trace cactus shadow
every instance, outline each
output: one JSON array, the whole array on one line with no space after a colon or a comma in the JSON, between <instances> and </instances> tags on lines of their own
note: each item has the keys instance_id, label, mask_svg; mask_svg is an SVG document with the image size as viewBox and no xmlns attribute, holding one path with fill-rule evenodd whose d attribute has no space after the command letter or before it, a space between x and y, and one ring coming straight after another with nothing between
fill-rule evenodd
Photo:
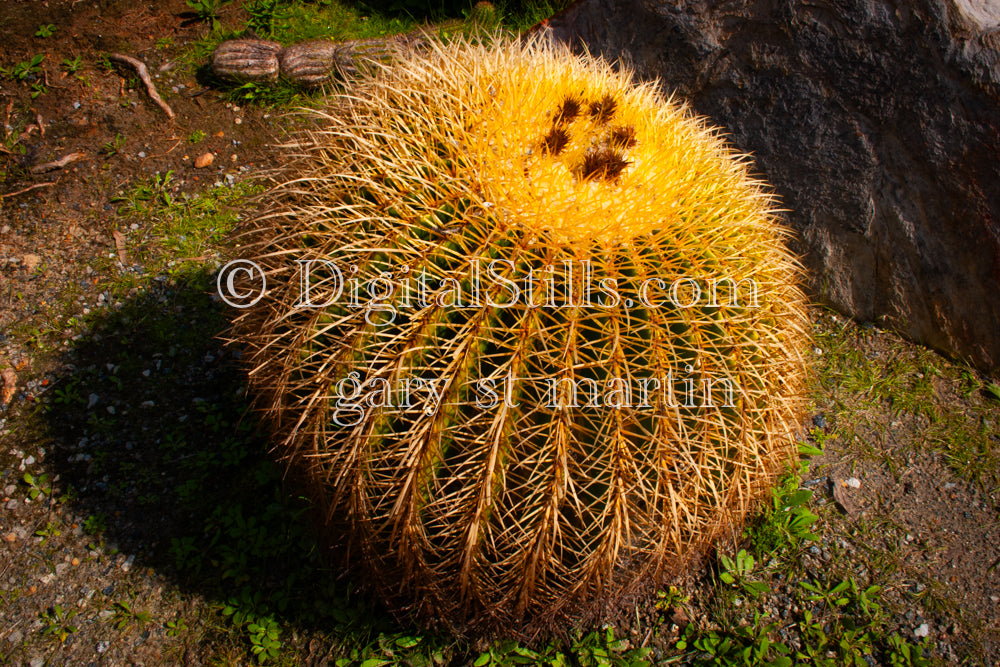
<instances>
[{"instance_id":1,"label":"cactus shadow","mask_svg":"<svg viewBox=\"0 0 1000 667\"><path fill-rule=\"evenodd\" d=\"M154 282L141 293L102 309L89 320L90 326L68 349L41 416L40 435L49 445L48 463L71 499L66 505L98 557L130 555L135 569L156 576L117 582L118 569L91 588L108 590L108 586L153 587L164 580L215 605L228 605L258 619L270 618L300 630L392 626L385 613L367 606L341 572L328 565L310 522L309 508L269 456L267 439L245 396L246 373L238 349L226 347L219 337L236 311L212 299L213 276L204 269Z\"/></svg>"}]
</instances>

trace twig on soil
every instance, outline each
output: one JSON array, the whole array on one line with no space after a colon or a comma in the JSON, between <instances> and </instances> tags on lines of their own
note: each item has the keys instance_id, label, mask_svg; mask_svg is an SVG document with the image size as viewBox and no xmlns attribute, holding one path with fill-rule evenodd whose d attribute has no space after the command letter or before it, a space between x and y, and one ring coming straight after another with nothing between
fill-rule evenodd
<instances>
[{"instance_id":1,"label":"twig on soil","mask_svg":"<svg viewBox=\"0 0 1000 667\"><path fill-rule=\"evenodd\" d=\"M39 188L47 187L57 184L54 182L46 182L34 184L23 189L10 193L0 194L0 199L11 197L25 193Z\"/></svg>"},{"instance_id":2,"label":"twig on soil","mask_svg":"<svg viewBox=\"0 0 1000 667\"><path fill-rule=\"evenodd\" d=\"M165 156L170 153L178 147L183 139L178 139L177 141L170 149L163 153L149 156L149 158L156 158Z\"/></svg>"},{"instance_id":3,"label":"twig on soil","mask_svg":"<svg viewBox=\"0 0 1000 667\"><path fill-rule=\"evenodd\" d=\"M116 53L112 53L107 57L111 60L130 65L135 69L140 79L145 85L150 98L166 113L169 118L173 119L175 114L168 104L159 95L150 77L146 66L142 61L132 57Z\"/></svg>"},{"instance_id":4,"label":"twig on soil","mask_svg":"<svg viewBox=\"0 0 1000 667\"><path fill-rule=\"evenodd\" d=\"M62 168L71 163L77 161L87 156L83 153L79 152L74 152L54 161L48 162L31 167L30 172L34 174L44 173Z\"/></svg>"},{"instance_id":5,"label":"twig on soil","mask_svg":"<svg viewBox=\"0 0 1000 667\"><path fill-rule=\"evenodd\" d=\"M128 266L126 251L126 241L124 236L119 230L113 230L112 235L120 263L124 266Z\"/></svg>"},{"instance_id":6,"label":"twig on soil","mask_svg":"<svg viewBox=\"0 0 1000 667\"><path fill-rule=\"evenodd\" d=\"M42 118L39 112L32 107L32 111L34 111L36 116L37 125L39 129L40 134L43 138L45 135L45 126Z\"/></svg>"},{"instance_id":7,"label":"twig on soil","mask_svg":"<svg viewBox=\"0 0 1000 667\"><path fill-rule=\"evenodd\" d=\"M7 362L5 357L0 356L0 363L3 367L0 371L0 378L2 378L2 396L0 396L0 406L5 407L11 402L16 392L16 386L17 376L12 366Z\"/></svg>"}]
</instances>

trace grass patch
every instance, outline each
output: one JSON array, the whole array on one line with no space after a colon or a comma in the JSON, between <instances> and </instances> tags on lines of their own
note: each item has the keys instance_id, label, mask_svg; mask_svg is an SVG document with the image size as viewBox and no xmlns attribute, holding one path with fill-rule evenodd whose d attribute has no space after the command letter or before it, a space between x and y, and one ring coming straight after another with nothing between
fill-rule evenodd
<instances>
[{"instance_id":1,"label":"grass patch","mask_svg":"<svg viewBox=\"0 0 1000 667\"><path fill-rule=\"evenodd\" d=\"M825 313L819 318L822 323L815 331L817 350L815 395L823 397L821 408L831 412L839 432L862 451L879 452L882 462L893 463L891 452L900 450L904 443L940 453L955 473L990 494L1000 489L1000 403L989 389L992 383L969 367L943 359L925 347L899 345L892 335L865 324L860 325Z\"/></svg>"}]
</instances>

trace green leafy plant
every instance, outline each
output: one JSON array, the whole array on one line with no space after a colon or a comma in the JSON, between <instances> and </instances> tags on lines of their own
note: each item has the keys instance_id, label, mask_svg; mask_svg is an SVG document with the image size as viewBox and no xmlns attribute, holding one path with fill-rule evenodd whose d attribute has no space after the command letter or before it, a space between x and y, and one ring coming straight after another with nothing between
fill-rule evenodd
<instances>
[{"instance_id":1,"label":"green leafy plant","mask_svg":"<svg viewBox=\"0 0 1000 667\"><path fill-rule=\"evenodd\" d=\"M806 599L813 602L822 602L831 608L841 607L850 603L851 599L849 595L843 595L851 590L851 581L845 580L837 583L829 582L825 585L821 582L811 583L807 581L800 582L801 587L807 591Z\"/></svg>"},{"instance_id":2,"label":"green leafy plant","mask_svg":"<svg viewBox=\"0 0 1000 667\"><path fill-rule=\"evenodd\" d=\"M106 531L106 516L102 513L88 515L83 524L83 529L86 535L96 535Z\"/></svg>"},{"instance_id":3,"label":"green leafy plant","mask_svg":"<svg viewBox=\"0 0 1000 667\"><path fill-rule=\"evenodd\" d=\"M751 597L756 598L770 590L766 583L755 581L751 578L755 567L755 558L742 548L736 555L735 559L731 559L724 554L719 554L719 560L722 567L719 578L723 583L735 589L741 590Z\"/></svg>"},{"instance_id":4,"label":"green leafy plant","mask_svg":"<svg viewBox=\"0 0 1000 667\"><path fill-rule=\"evenodd\" d=\"M137 610L134 606L134 601L123 601L116 601L113 605L114 615L112 621L113 625L119 629L123 629L129 626L134 626L141 630L153 621L151 613L145 610Z\"/></svg>"},{"instance_id":5,"label":"green leafy plant","mask_svg":"<svg viewBox=\"0 0 1000 667\"><path fill-rule=\"evenodd\" d=\"M117 132L114 138L103 145L100 152L106 156L111 157L119 153L125 144L125 137Z\"/></svg>"},{"instance_id":6,"label":"green leafy plant","mask_svg":"<svg viewBox=\"0 0 1000 667\"><path fill-rule=\"evenodd\" d=\"M36 37L45 38L52 36L57 30L57 27L53 24L40 24L35 34Z\"/></svg>"},{"instance_id":7,"label":"green leafy plant","mask_svg":"<svg viewBox=\"0 0 1000 667\"><path fill-rule=\"evenodd\" d=\"M28 61L22 61L17 63L9 70L5 70L5 73L11 78L19 80L24 80L32 76L36 76L42 72L42 63L45 57L44 54L37 54Z\"/></svg>"},{"instance_id":8,"label":"green leafy plant","mask_svg":"<svg viewBox=\"0 0 1000 667\"><path fill-rule=\"evenodd\" d=\"M37 536L45 538L42 542L44 545L48 538L60 536L62 531L58 524L50 521L43 527L36 530L34 534Z\"/></svg>"},{"instance_id":9,"label":"green leafy plant","mask_svg":"<svg viewBox=\"0 0 1000 667\"><path fill-rule=\"evenodd\" d=\"M35 500L42 495L47 495L51 493L51 485L48 474L40 474L37 478L30 473L25 473L22 479L25 484L28 485L28 495L31 500Z\"/></svg>"},{"instance_id":10,"label":"green leafy plant","mask_svg":"<svg viewBox=\"0 0 1000 667\"><path fill-rule=\"evenodd\" d=\"M79 613L74 609L70 609L64 610L60 605L56 605L47 609L39 614L39 618L43 625L41 629L42 634L57 638L60 643L65 641L70 635L78 631L78 628L69 622Z\"/></svg>"},{"instance_id":11,"label":"green leafy plant","mask_svg":"<svg viewBox=\"0 0 1000 667\"><path fill-rule=\"evenodd\" d=\"M170 637L176 637L180 635L188 629L188 626L183 618L177 618L176 620L168 621L164 624L165 634Z\"/></svg>"},{"instance_id":12,"label":"green leafy plant","mask_svg":"<svg viewBox=\"0 0 1000 667\"><path fill-rule=\"evenodd\" d=\"M227 4L228 0L186 0L187 6L192 9L197 16L199 20L208 23L213 31L218 30L219 26L218 13L220 9L223 5Z\"/></svg>"},{"instance_id":13,"label":"green leafy plant","mask_svg":"<svg viewBox=\"0 0 1000 667\"><path fill-rule=\"evenodd\" d=\"M69 74L76 74L82 66L82 60L81 56L77 56L72 59L64 59L61 63L61 68Z\"/></svg>"},{"instance_id":14,"label":"green leafy plant","mask_svg":"<svg viewBox=\"0 0 1000 667\"><path fill-rule=\"evenodd\" d=\"M919 647L915 647L910 644L896 632L888 639L890 648L888 655L889 663L893 667L928 667L931 663L929 660L923 657L921 649L927 647L928 641L926 637Z\"/></svg>"},{"instance_id":15,"label":"green leafy plant","mask_svg":"<svg viewBox=\"0 0 1000 667\"><path fill-rule=\"evenodd\" d=\"M277 658L281 648L280 636L281 632L280 626L269 611L259 592L251 592L249 588L244 588L239 597L231 597L221 609L223 616L229 617L235 627L244 631L250 644L250 650L260 664L264 664L267 660Z\"/></svg>"}]
</instances>

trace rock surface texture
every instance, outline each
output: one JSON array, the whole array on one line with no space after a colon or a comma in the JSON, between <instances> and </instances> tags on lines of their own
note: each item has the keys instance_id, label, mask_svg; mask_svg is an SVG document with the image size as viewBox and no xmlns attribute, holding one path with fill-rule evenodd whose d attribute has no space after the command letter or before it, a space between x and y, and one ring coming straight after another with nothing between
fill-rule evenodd
<instances>
[{"instance_id":1,"label":"rock surface texture","mask_svg":"<svg viewBox=\"0 0 1000 667\"><path fill-rule=\"evenodd\" d=\"M536 28L561 41L631 66L640 78L656 79L725 128L733 145L752 154L758 168L775 187L798 235L797 247L810 271L812 295L855 318L881 322L916 340L994 372L1000 368L1000 0L851 0L673 0L582 0Z\"/></svg>"}]
</instances>

